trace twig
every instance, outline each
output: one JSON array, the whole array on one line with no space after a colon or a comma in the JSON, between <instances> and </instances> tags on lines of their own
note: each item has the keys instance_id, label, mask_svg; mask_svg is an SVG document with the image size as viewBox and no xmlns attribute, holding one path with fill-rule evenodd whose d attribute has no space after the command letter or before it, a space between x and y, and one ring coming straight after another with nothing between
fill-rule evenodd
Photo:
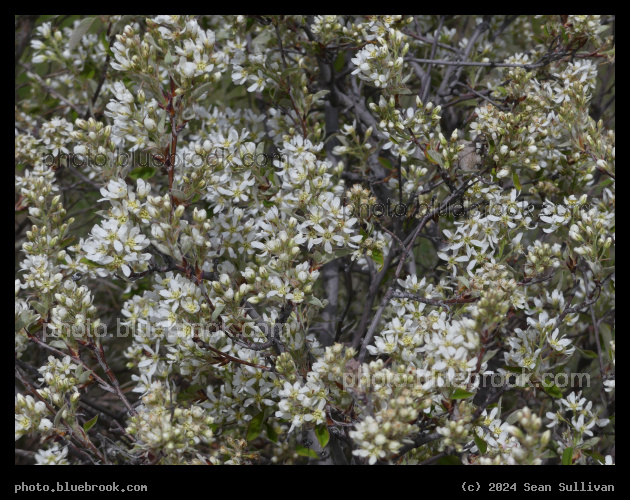
<instances>
[{"instance_id":1,"label":"twig","mask_svg":"<svg viewBox=\"0 0 630 500\"><path fill-rule=\"evenodd\" d=\"M464 297L455 297L457 298L439 300L435 299L429 299L412 294L408 292L394 291L392 297L406 299L415 301L438 307L449 307L454 304L466 304L475 302L480 299L477 297L472 297L468 298Z\"/></svg>"},{"instance_id":2,"label":"twig","mask_svg":"<svg viewBox=\"0 0 630 500\"><path fill-rule=\"evenodd\" d=\"M65 104L70 107L79 115L81 115L80 110L73 104L55 90L46 84L44 80L27 64L20 62L19 64L26 69L45 90L59 100Z\"/></svg>"},{"instance_id":3,"label":"twig","mask_svg":"<svg viewBox=\"0 0 630 500\"><path fill-rule=\"evenodd\" d=\"M472 421L476 420L483 412L489 405L496 401L507 391L513 388L507 384L503 386L499 390L492 395L488 397L484 403L476 409L472 415Z\"/></svg>"},{"instance_id":4,"label":"twig","mask_svg":"<svg viewBox=\"0 0 630 500\"><path fill-rule=\"evenodd\" d=\"M64 425L70 436L74 438L85 448L89 448L95 455L95 456L105 464L109 464L106 458L96 447L89 438L84 439L75 433L73 429L65 419L61 418L60 421ZM50 404L32 385L20 372L18 366L15 366L15 375L29 392L36 398L44 403L49 411L53 416L57 414L57 412Z\"/></svg>"},{"instance_id":5,"label":"twig","mask_svg":"<svg viewBox=\"0 0 630 500\"><path fill-rule=\"evenodd\" d=\"M422 83L423 88L422 93L421 101L425 104L429 94L430 80L431 82L430 75L432 65L430 62L427 67L426 74L423 82ZM431 51L430 58L432 60L434 59L439 37L443 26L444 20L444 16L440 17L439 25L434 37L433 44Z\"/></svg>"},{"instance_id":6,"label":"twig","mask_svg":"<svg viewBox=\"0 0 630 500\"><path fill-rule=\"evenodd\" d=\"M84 182L90 185L95 188L95 189L100 190L101 186L98 185L98 184L87 177L82 173L81 172L70 165L70 160L68 159L67 163L65 166L71 173L80 179Z\"/></svg>"},{"instance_id":7,"label":"twig","mask_svg":"<svg viewBox=\"0 0 630 500\"><path fill-rule=\"evenodd\" d=\"M454 66L458 67L471 66L482 67L499 68L503 67L508 68L523 68L529 70L544 66L548 63L542 62L538 62L530 64L505 63L491 62L456 61L433 59L423 59L410 57L405 60L412 62L448 66Z\"/></svg>"},{"instance_id":8,"label":"twig","mask_svg":"<svg viewBox=\"0 0 630 500\"><path fill-rule=\"evenodd\" d=\"M477 179L470 179L462 184L462 186L450 194L442 203L439 207L426 214L410 236L404 241L405 249L400 258L393 280L381 302L381 303L374 316L372 322L363 342L358 359L362 363L367 353L367 347L371 342L384 310L392 297L397 281L403 269L405 260L411 251L415 241L421 231L429 220L439 213L454 200L458 198L473 184L477 182ZM392 256L391 248L388 257ZM388 270L384 266L384 271Z\"/></svg>"},{"instance_id":9,"label":"twig","mask_svg":"<svg viewBox=\"0 0 630 500\"><path fill-rule=\"evenodd\" d=\"M400 448L396 454L393 458L395 460L401 457L408 452L412 450L436 440L443 436L436 432L427 434L422 434L418 436L414 439L412 443L407 444Z\"/></svg>"},{"instance_id":10,"label":"twig","mask_svg":"<svg viewBox=\"0 0 630 500\"><path fill-rule=\"evenodd\" d=\"M98 346L91 344L87 344L87 347L94 353L97 360L103 369L110 381L116 394L128 410L132 416L138 415L136 411L131 405L121 390L117 379L106 361L103 346L99 344Z\"/></svg>"}]
</instances>

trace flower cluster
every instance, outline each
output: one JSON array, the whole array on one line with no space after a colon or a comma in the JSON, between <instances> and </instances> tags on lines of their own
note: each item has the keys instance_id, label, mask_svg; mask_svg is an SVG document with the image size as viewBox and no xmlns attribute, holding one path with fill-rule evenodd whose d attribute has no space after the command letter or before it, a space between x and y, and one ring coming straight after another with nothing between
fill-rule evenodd
<instances>
[{"instance_id":1,"label":"flower cluster","mask_svg":"<svg viewBox=\"0 0 630 500\"><path fill-rule=\"evenodd\" d=\"M559 408L556 412L547 412L546 416L550 423L546 426L550 428L562 427L566 428L557 444L559 453L564 453L565 450L570 449L572 463L584 464L591 459L602 462L601 458L593 454L593 448L601 438L594 434L602 434L598 430L609 424L609 418L598 418L601 411L593 411L593 403L582 396L582 391L572 392L565 398L560 399L558 404Z\"/></svg>"}]
</instances>

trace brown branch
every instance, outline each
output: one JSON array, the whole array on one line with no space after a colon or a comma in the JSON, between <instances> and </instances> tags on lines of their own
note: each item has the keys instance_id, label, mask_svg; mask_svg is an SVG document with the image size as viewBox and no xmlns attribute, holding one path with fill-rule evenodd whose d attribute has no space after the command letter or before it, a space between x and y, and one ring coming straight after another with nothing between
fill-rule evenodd
<instances>
[{"instance_id":1,"label":"brown branch","mask_svg":"<svg viewBox=\"0 0 630 500\"><path fill-rule=\"evenodd\" d=\"M94 353L97 360L109 379L114 390L117 395L132 416L138 415L136 411L131 405L121 390L118 381L116 377L107 363L102 345L87 344L87 347Z\"/></svg>"}]
</instances>

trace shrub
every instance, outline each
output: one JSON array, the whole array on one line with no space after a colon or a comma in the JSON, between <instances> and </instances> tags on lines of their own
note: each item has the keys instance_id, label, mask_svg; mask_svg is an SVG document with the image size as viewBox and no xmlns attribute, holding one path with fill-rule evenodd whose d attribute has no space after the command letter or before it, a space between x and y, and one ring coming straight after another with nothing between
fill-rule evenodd
<instances>
[{"instance_id":1,"label":"shrub","mask_svg":"<svg viewBox=\"0 0 630 500\"><path fill-rule=\"evenodd\" d=\"M15 142L16 186L15 372L19 391L15 399L16 456L25 464L164 464L327 463L602 464L614 461L614 260L615 148L613 16L292 16L178 16L16 17Z\"/></svg>"}]
</instances>

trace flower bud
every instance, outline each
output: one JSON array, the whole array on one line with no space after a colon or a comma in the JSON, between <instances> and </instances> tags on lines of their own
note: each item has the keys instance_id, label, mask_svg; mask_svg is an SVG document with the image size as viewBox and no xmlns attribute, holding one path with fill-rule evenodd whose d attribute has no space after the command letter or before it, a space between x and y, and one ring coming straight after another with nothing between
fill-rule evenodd
<instances>
[{"instance_id":1,"label":"flower bud","mask_svg":"<svg viewBox=\"0 0 630 500\"><path fill-rule=\"evenodd\" d=\"M605 242L604 245L604 249L608 249L611 246L612 242L612 238L610 237L608 237Z\"/></svg>"},{"instance_id":2,"label":"flower bud","mask_svg":"<svg viewBox=\"0 0 630 500\"><path fill-rule=\"evenodd\" d=\"M155 121L152 118L148 117L144 119L144 125L146 129L150 132L152 132L156 130L157 129L157 125Z\"/></svg>"},{"instance_id":3,"label":"flower bud","mask_svg":"<svg viewBox=\"0 0 630 500\"><path fill-rule=\"evenodd\" d=\"M205 209L198 210L197 208L194 208L193 215L193 220L198 223L202 223L206 220L207 216L207 213Z\"/></svg>"},{"instance_id":4,"label":"flower bud","mask_svg":"<svg viewBox=\"0 0 630 500\"><path fill-rule=\"evenodd\" d=\"M549 443L551 435L551 430L546 430L542 435L540 439L540 443L543 448Z\"/></svg>"}]
</instances>

